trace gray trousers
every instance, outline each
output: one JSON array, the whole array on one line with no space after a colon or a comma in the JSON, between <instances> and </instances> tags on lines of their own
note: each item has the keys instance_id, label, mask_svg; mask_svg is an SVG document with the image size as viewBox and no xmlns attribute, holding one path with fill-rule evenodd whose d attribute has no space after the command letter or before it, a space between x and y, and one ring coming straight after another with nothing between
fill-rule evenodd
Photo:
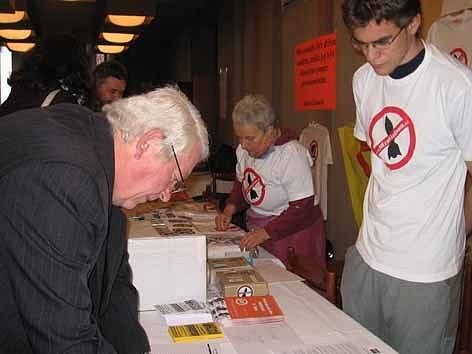
<instances>
[{"instance_id":1,"label":"gray trousers","mask_svg":"<svg viewBox=\"0 0 472 354\"><path fill-rule=\"evenodd\" d=\"M444 281L429 283L420 283L401 280L376 271L369 267L363 260L354 246L347 250L341 285L342 302L344 311L384 341L401 354L449 354L453 352L457 327L460 302L462 272L455 276Z\"/></svg>"}]
</instances>

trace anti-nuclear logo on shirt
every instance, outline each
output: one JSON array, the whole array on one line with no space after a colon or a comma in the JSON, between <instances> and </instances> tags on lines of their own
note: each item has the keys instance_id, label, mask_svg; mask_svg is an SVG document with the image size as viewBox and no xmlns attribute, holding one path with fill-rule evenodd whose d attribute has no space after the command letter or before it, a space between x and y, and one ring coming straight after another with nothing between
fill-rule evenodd
<instances>
[{"instance_id":1,"label":"anti-nuclear logo on shirt","mask_svg":"<svg viewBox=\"0 0 472 354\"><path fill-rule=\"evenodd\" d=\"M319 149L317 140L314 139L310 144L310 154L314 162L315 161L316 161L318 157L319 153Z\"/></svg>"},{"instance_id":2,"label":"anti-nuclear logo on shirt","mask_svg":"<svg viewBox=\"0 0 472 354\"><path fill-rule=\"evenodd\" d=\"M372 148L372 152L384 161L386 166L392 170L399 169L407 164L413 155L416 144L416 138L414 126L412 121L406 112L402 109L398 107L386 107L375 116L371 122L369 132L370 145Z\"/></svg>"},{"instance_id":3,"label":"anti-nuclear logo on shirt","mask_svg":"<svg viewBox=\"0 0 472 354\"><path fill-rule=\"evenodd\" d=\"M250 204L255 206L259 205L263 202L265 194L265 185L262 180L261 176L257 173L253 169L248 167L244 171L244 175L242 183L243 195L246 201Z\"/></svg>"},{"instance_id":4,"label":"anti-nuclear logo on shirt","mask_svg":"<svg viewBox=\"0 0 472 354\"><path fill-rule=\"evenodd\" d=\"M461 48L454 48L450 53L450 55L462 63L467 66L468 64L468 57L466 52Z\"/></svg>"}]
</instances>

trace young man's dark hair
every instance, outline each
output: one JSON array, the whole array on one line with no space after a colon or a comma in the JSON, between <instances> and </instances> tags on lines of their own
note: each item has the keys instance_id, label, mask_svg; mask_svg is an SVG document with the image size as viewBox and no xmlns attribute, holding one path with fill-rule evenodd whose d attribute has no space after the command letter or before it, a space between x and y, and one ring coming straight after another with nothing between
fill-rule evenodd
<instances>
[{"instance_id":1,"label":"young man's dark hair","mask_svg":"<svg viewBox=\"0 0 472 354\"><path fill-rule=\"evenodd\" d=\"M348 1L345 1L342 6L343 20L348 29L353 30L359 27L364 27L373 20L378 24L383 21L390 21L400 28L407 25L411 20L412 18L421 13L421 5L420 0L375 0L371 1L361 0L352 0Z\"/></svg>"}]
</instances>

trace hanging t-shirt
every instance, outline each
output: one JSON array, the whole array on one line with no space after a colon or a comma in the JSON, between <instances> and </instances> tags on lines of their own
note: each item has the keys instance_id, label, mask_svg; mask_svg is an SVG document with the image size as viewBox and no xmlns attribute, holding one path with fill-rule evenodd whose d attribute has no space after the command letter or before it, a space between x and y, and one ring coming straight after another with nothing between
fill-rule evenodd
<instances>
[{"instance_id":1,"label":"hanging t-shirt","mask_svg":"<svg viewBox=\"0 0 472 354\"><path fill-rule=\"evenodd\" d=\"M326 220L328 215L327 202L328 165L333 164L330 140L328 129L322 125L312 121L301 133L299 139L300 143L308 149L313 160L312 173L313 182L315 190L315 205L319 204L322 210L324 220Z\"/></svg>"},{"instance_id":2,"label":"hanging t-shirt","mask_svg":"<svg viewBox=\"0 0 472 354\"><path fill-rule=\"evenodd\" d=\"M459 11L469 8L472 8L472 0L443 0L442 5L441 15L443 16L446 15Z\"/></svg>"},{"instance_id":3,"label":"hanging t-shirt","mask_svg":"<svg viewBox=\"0 0 472 354\"><path fill-rule=\"evenodd\" d=\"M472 10L467 10L457 15L450 15L440 18L432 24L428 32L428 41L445 51L462 63L467 66L472 67L472 41L470 37L472 30Z\"/></svg>"},{"instance_id":4,"label":"hanging t-shirt","mask_svg":"<svg viewBox=\"0 0 472 354\"><path fill-rule=\"evenodd\" d=\"M432 45L425 43L425 58L415 71L401 79L377 75L369 64L364 65L354 74L353 87L357 110L357 117L354 133L357 138L367 143L371 150L372 170L365 195L363 209L363 220L356 246L364 261L373 269L407 281L426 282L442 281L457 274L462 266L465 242L465 226L463 206L464 196L464 184L467 171L465 161L472 161L472 72Z\"/></svg>"},{"instance_id":5,"label":"hanging t-shirt","mask_svg":"<svg viewBox=\"0 0 472 354\"><path fill-rule=\"evenodd\" d=\"M264 156L256 158L251 157L239 144L236 153L237 153L238 161L236 168L237 179L242 183L243 195L253 211L260 215L273 216L279 215L288 208L289 202L306 198L312 196L314 192L310 166L311 168L312 160L307 149L296 140L292 140L282 145L274 145L270 149Z\"/></svg>"}]
</instances>

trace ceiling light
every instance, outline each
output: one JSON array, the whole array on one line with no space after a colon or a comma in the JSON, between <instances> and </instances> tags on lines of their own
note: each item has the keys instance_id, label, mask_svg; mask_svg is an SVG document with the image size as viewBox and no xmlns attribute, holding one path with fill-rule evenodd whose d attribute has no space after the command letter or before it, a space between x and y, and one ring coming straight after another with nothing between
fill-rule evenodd
<instances>
[{"instance_id":1,"label":"ceiling light","mask_svg":"<svg viewBox=\"0 0 472 354\"><path fill-rule=\"evenodd\" d=\"M26 14L25 11L16 11L13 13L6 13L4 12L0 13L0 23L15 23L20 21L24 19Z\"/></svg>"},{"instance_id":2,"label":"ceiling light","mask_svg":"<svg viewBox=\"0 0 472 354\"><path fill-rule=\"evenodd\" d=\"M22 40L27 38L31 36L33 30L29 29L0 29L0 36L7 39L14 40Z\"/></svg>"},{"instance_id":3,"label":"ceiling light","mask_svg":"<svg viewBox=\"0 0 472 354\"><path fill-rule=\"evenodd\" d=\"M97 45L98 50L103 53L110 54L114 54L121 53L126 47L122 45Z\"/></svg>"},{"instance_id":4,"label":"ceiling light","mask_svg":"<svg viewBox=\"0 0 472 354\"><path fill-rule=\"evenodd\" d=\"M146 20L146 16L128 15L114 15L110 14L106 16L110 22L115 25L125 27L132 27L139 26L144 24Z\"/></svg>"},{"instance_id":5,"label":"ceiling light","mask_svg":"<svg viewBox=\"0 0 472 354\"><path fill-rule=\"evenodd\" d=\"M35 43L17 42L6 42L6 46L12 51L21 52L25 52L31 50L35 45Z\"/></svg>"},{"instance_id":6,"label":"ceiling light","mask_svg":"<svg viewBox=\"0 0 472 354\"><path fill-rule=\"evenodd\" d=\"M109 42L116 43L127 43L134 39L135 35L133 34L123 33L103 32L102 35L105 40Z\"/></svg>"}]
</instances>

